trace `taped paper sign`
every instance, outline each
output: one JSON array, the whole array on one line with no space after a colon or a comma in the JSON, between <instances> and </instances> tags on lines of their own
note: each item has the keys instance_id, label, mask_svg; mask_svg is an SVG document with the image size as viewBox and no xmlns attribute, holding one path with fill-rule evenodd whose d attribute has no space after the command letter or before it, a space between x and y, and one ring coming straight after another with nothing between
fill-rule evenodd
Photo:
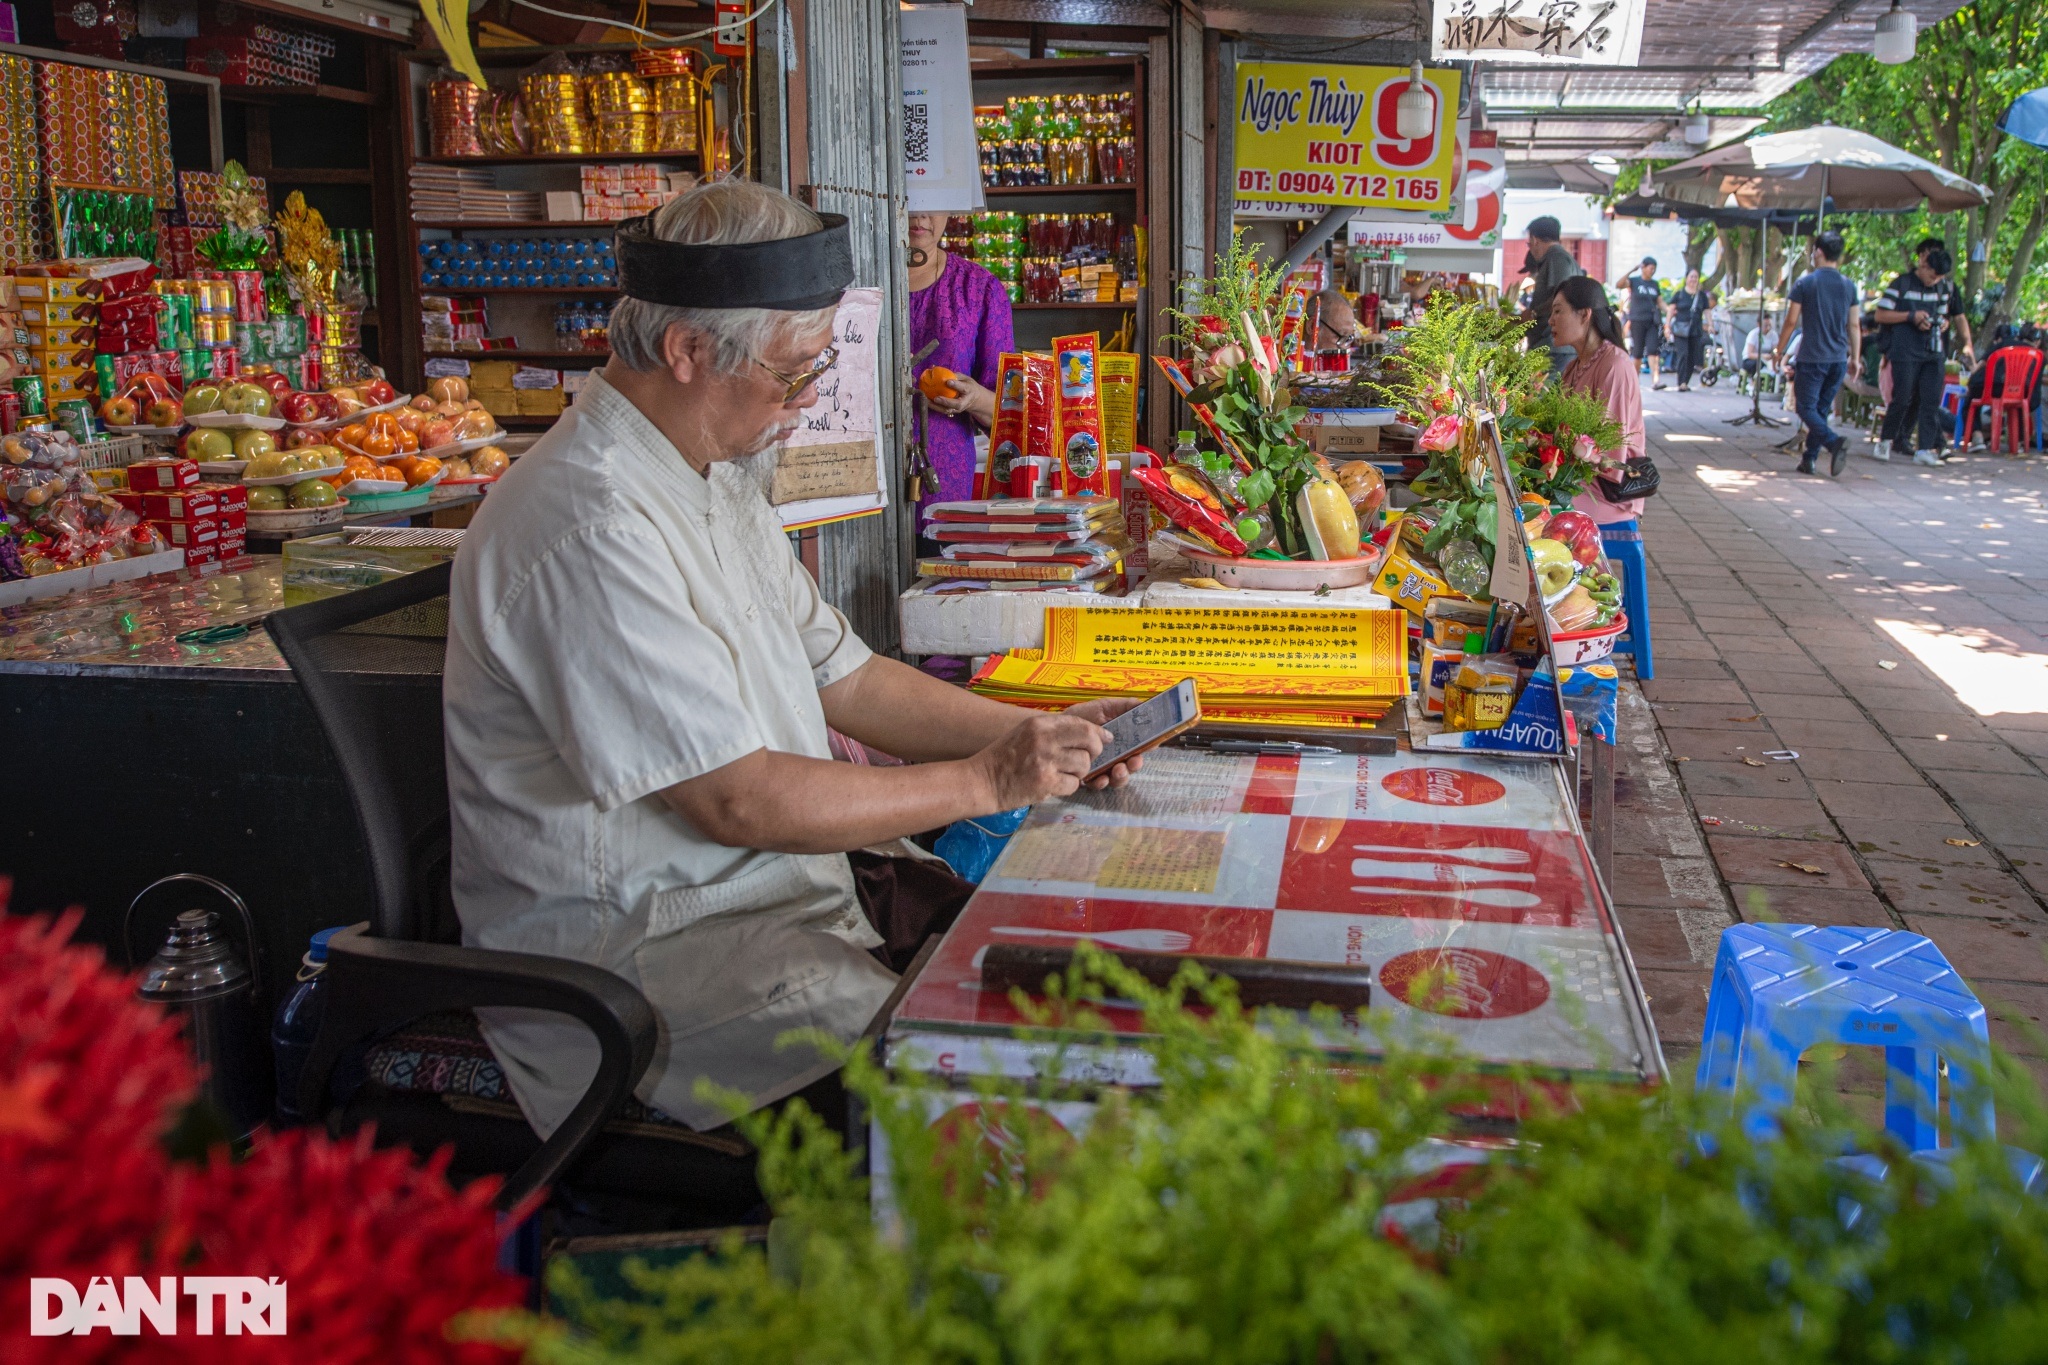
<instances>
[{"instance_id":1,"label":"taped paper sign","mask_svg":"<svg viewBox=\"0 0 2048 1365\"><path fill-rule=\"evenodd\" d=\"M840 303L834 325L835 366L816 382L817 403L803 411L800 425L781 446L770 486L770 499L787 529L878 512L888 501L880 441L878 341L881 291L875 288L848 289Z\"/></svg>"}]
</instances>

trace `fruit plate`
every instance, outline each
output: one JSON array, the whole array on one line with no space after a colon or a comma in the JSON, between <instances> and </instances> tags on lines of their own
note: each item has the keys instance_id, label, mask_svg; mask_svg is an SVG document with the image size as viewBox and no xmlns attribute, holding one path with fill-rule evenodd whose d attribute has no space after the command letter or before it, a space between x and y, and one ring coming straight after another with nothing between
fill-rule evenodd
<instances>
[{"instance_id":1,"label":"fruit plate","mask_svg":"<svg viewBox=\"0 0 2048 1365\"><path fill-rule=\"evenodd\" d=\"M332 506L316 508L247 509L247 524L250 530L267 531L299 530L322 525L338 524L348 515L349 505L345 499Z\"/></svg>"},{"instance_id":2,"label":"fruit plate","mask_svg":"<svg viewBox=\"0 0 2048 1365\"><path fill-rule=\"evenodd\" d=\"M487 436L469 438L423 450L419 454L445 459L467 453L502 441L507 435L502 431L495 431Z\"/></svg>"},{"instance_id":3,"label":"fruit plate","mask_svg":"<svg viewBox=\"0 0 2048 1365\"><path fill-rule=\"evenodd\" d=\"M182 426L161 427L141 424L133 424L124 426L106 425L110 437L122 437L131 436L161 438L174 437L184 430Z\"/></svg>"},{"instance_id":4,"label":"fruit plate","mask_svg":"<svg viewBox=\"0 0 2048 1365\"><path fill-rule=\"evenodd\" d=\"M187 422L194 426L228 429L251 429L276 431L290 424L282 417L216 411L187 415Z\"/></svg>"},{"instance_id":5,"label":"fruit plate","mask_svg":"<svg viewBox=\"0 0 2048 1365\"><path fill-rule=\"evenodd\" d=\"M1564 633L1552 632L1553 662L1558 667L1574 667L1611 657L1616 640L1628 629L1625 613L1618 613L1614 621L1607 626L1581 631Z\"/></svg>"},{"instance_id":6,"label":"fruit plate","mask_svg":"<svg viewBox=\"0 0 2048 1365\"><path fill-rule=\"evenodd\" d=\"M367 406L352 415L356 420L372 414L394 411L405 406L411 402L413 395L407 394L401 394L389 402L381 405Z\"/></svg>"},{"instance_id":7,"label":"fruit plate","mask_svg":"<svg viewBox=\"0 0 2048 1365\"><path fill-rule=\"evenodd\" d=\"M343 496L348 498L373 497L405 492L406 486L403 480L371 480L359 478L339 489Z\"/></svg>"},{"instance_id":8,"label":"fruit plate","mask_svg":"<svg viewBox=\"0 0 2048 1365\"><path fill-rule=\"evenodd\" d=\"M430 499L430 490L425 486L415 489L403 489L399 491L361 496L350 496L350 516L409 510L426 506Z\"/></svg>"},{"instance_id":9,"label":"fruit plate","mask_svg":"<svg viewBox=\"0 0 2048 1365\"><path fill-rule=\"evenodd\" d=\"M330 431L346 425L358 418L361 413L357 413L331 418L323 418L300 422L289 422L294 430L323 431Z\"/></svg>"},{"instance_id":10,"label":"fruit plate","mask_svg":"<svg viewBox=\"0 0 2048 1365\"><path fill-rule=\"evenodd\" d=\"M271 486L296 484L307 480L324 478L340 472L345 468L345 464L337 464L316 470L306 470L292 474L270 476L251 478L245 476L242 481L246 486Z\"/></svg>"},{"instance_id":11,"label":"fruit plate","mask_svg":"<svg viewBox=\"0 0 2048 1365\"><path fill-rule=\"evenodd\" d=\"M248 462L240 459L225 459L227 460L198 461L201 478L222 481L239 481Z\"/></svg>"},{"instance_id":12,"label":"fruit plate","mask_svg":"<svg viewBox=\"0 0 2048 1365\"><path fill-rule=\"evenodd\" d=\"M1228 588L1313 592L1324 587L1332 589L1359 586L1372 582L1383 551L1367 544L1359 556L1337 560L1276 560L1222 555L1198 549L1180 538L1177 546L1191 563Z\"/></svg>"}]
</instances>

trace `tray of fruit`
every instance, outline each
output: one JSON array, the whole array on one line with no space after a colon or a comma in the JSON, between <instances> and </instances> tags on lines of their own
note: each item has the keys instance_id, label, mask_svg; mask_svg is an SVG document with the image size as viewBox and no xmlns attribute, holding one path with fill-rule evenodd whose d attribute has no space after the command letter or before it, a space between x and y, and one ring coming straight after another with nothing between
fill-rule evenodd
<instances>
[{"instance_id":1,"label":"tray of fruit","mask_svg":"<svg viewBox=\"0 0 2048 1365\"><path fill-rule=\"evenodd\" d=\"M289 424L283 418L246 412L216 411L218 412L188 413L187 420L192 426L228 430L254 429L268 431L280 430Z\"/></svg>"},{"instance_id":2,"label":"tray of fruit","mask_svg":"<svg viewBox=\"0 0 2048 1365\"><path fill-rule=\"evenodd\" d=\"M123 392L107 399L99 407L99 419L109 427L118 429L122 435L173 436L182 428L184 413L182 402L171 390L167 381L155 373L145 373L136 377Z\"/></svg>"},{"instance_id":3,"label":"tray of fruit","mask_svg":"<svg viewBox=\"0 0 2048 1365\"><path fill-rule=\"evenodd\" d=\"M340 522L347 512L348 503L329 481L309 477L288 487L275 484L258 485L248 490L247 520L250 528L260 530L287 530Z\"/></svg>"},{"instance_id":4,"label":"tray of fruit","mask_svg":"<svg viewBox=\"0 0 2048 1365\"><path fill-rule=\"evenodd\" d=\"M339 490L345 498L353 499L362 497L403 492L407 486L403 479L374 479L354 477Z\"/></svg>"},{"instance_id":5,"label":"tray of fruit","mask_svg":"<svg viewBox=\"0 0 2048 1365\"><path fill-rule=\"evenodd\" d=\"M335 474L341 473L344 468L343 462L337 458L332 464L323 464L319 467L301 467L266 476L251 475L245 466L242 482L247 486L252 487L268 485L294 485L307 479L326 479ZM275 467L260 465L252 460L249 464L261 467ZM291 457L287 452L287 461Z\"/></svg>"},{"instance_id":6,"label":"tray of fruit","mask_svg":"<svg viewBox=\"0 0 2048 1365\"><path fill-rule=\"evenodd\" d=\"M445 459L464 454L493 445L505 438L504 431L494 429L489 433L432 446L422 445L422 453Z\"/></svg>"},{"instance_id":7,"label":"tray of fruit","mask_svg":"<svg viewBox=\"0 0 2048 1365\"><path fill-rule=\"evenodd\" d=\"M244 428L232 430L209 426L192 428L179 444L179 454L201 465L202 474L218 478L228 465L278 451L280 444L274 431L258 428Z\"/></svg>"}]
</instances>

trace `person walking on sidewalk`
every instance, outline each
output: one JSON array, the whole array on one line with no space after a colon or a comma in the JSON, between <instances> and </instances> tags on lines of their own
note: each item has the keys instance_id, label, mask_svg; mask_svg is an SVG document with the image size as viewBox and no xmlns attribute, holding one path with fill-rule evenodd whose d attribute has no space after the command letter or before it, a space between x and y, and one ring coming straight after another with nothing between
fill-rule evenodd
<instances>
[{"instance_id":1,"label":"person walking on sidewalk","mask_svg":"<svg viewBox=\"0 0 2048 1365\"><path fill-rule=\"evenodd\" d=\"M1861 368L1858 290L1837 268L1845 245L1839 232L1825 231L1815 235L1810 248L1813 268L1792 286L1784 336L1797 329L1802 333L1793 380L1798 415L1805 426L1805 445L1798 472L1817 474L1816 460L1821 448L1830 452L1830 476L1840 475L1847 458L1847 438L1834 432L1829 421L1837 394L1847 373ZM1775 356L1783 362L1782 341Z\"/></svg>"},{"instance_id":2,"label":"person walking on sidewalk","mask_svg":"<svg viewBox=\"0 0 2048 1365\"><path fill-rule=\"evenodd\" d=\"M1574 348L1556 343L1552 335L1550 318L1552 301L1558 289L1566 280L1584 274L1576 260L1561 244L1561 225L1556 217L1545 215L1532 220L1526 229L1527 255L1522 273L1531 276L1532 292L1527 316L1534 322L1525 340L1529 350L1546 350L1550 357L1552 375L1559 375L1575 357Z\"/></svg>"},{"instance_id":3,"label":"person walking on sidewalk","mask_svg":"<svg viewBox=\"0 0 2048 1365\"><path fill-rule=\"evenodd\" d=\"M1644 257L1638 272L1624 277L1617 285L1628 298L1627 319L1631 353L1640 367L1646 358L1654 389L1661 390L1665 387L1661 374L1662 321L1664 298L1661 286L1656 278L1657 262L1653 257Z\"/></svg>"},{"instance_id":4,"label":"person walking on sidewalk","mask_svg":"<svg viewBox=\"0 0 2048 1365\"><path fill-rule=\"evenodd\" d=\"M1715 301L1712 292L1703 288L1700 271L1694 267L1686 272L1683 289L1673 295L1671 302L1671 333L1677 345L1678 392L1689 392L1691 377L1703 362L1708 321Z\"/></svg>"},{"instance_id":5,"label":"person walking on sidewalk","mask_svg":"<svg viewBox=\"0 0 2048 1365\"><path fill-rule=\"evenodd\" d=\"M1942 401L1945 379L1944 333L1952 316L1960 316L1960 304L1948 275L1953 263L1945 249L1933 248L1922 255L1914 269L1897 277L1886 288L1873 312L1876 319L1887 326L1887 354L1892 371L1892 399L1886 410L1877 457L1886 460L1891 453L1910 455L1917 465L1938 466L1947 442ZM1968 355L1967 319L1961 321L1965 334L1963 354Z\"/></svg>"}]
</instances>

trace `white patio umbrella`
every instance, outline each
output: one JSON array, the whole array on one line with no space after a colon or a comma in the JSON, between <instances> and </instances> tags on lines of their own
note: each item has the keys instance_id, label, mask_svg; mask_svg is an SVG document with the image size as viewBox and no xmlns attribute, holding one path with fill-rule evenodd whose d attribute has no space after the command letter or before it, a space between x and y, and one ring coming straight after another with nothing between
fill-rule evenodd
<instances>
[{"instance_id":1,"label":"white patio umbrella","mask_svg":"<svg viewBox=\"0 0 2048 1365\"><path fill-rule=\"evenodd\" d=\"M1976 183L1861 131L1830 124L1761 136L1717 149L1655 173L1660 197L1716 206L1730 204L1746 208L1799 208L1819 204L1835 211L1898 211L1925 205L1935 213L1962 211L1988 201L1989 191Z\"/></svg>"}]
</instances>

